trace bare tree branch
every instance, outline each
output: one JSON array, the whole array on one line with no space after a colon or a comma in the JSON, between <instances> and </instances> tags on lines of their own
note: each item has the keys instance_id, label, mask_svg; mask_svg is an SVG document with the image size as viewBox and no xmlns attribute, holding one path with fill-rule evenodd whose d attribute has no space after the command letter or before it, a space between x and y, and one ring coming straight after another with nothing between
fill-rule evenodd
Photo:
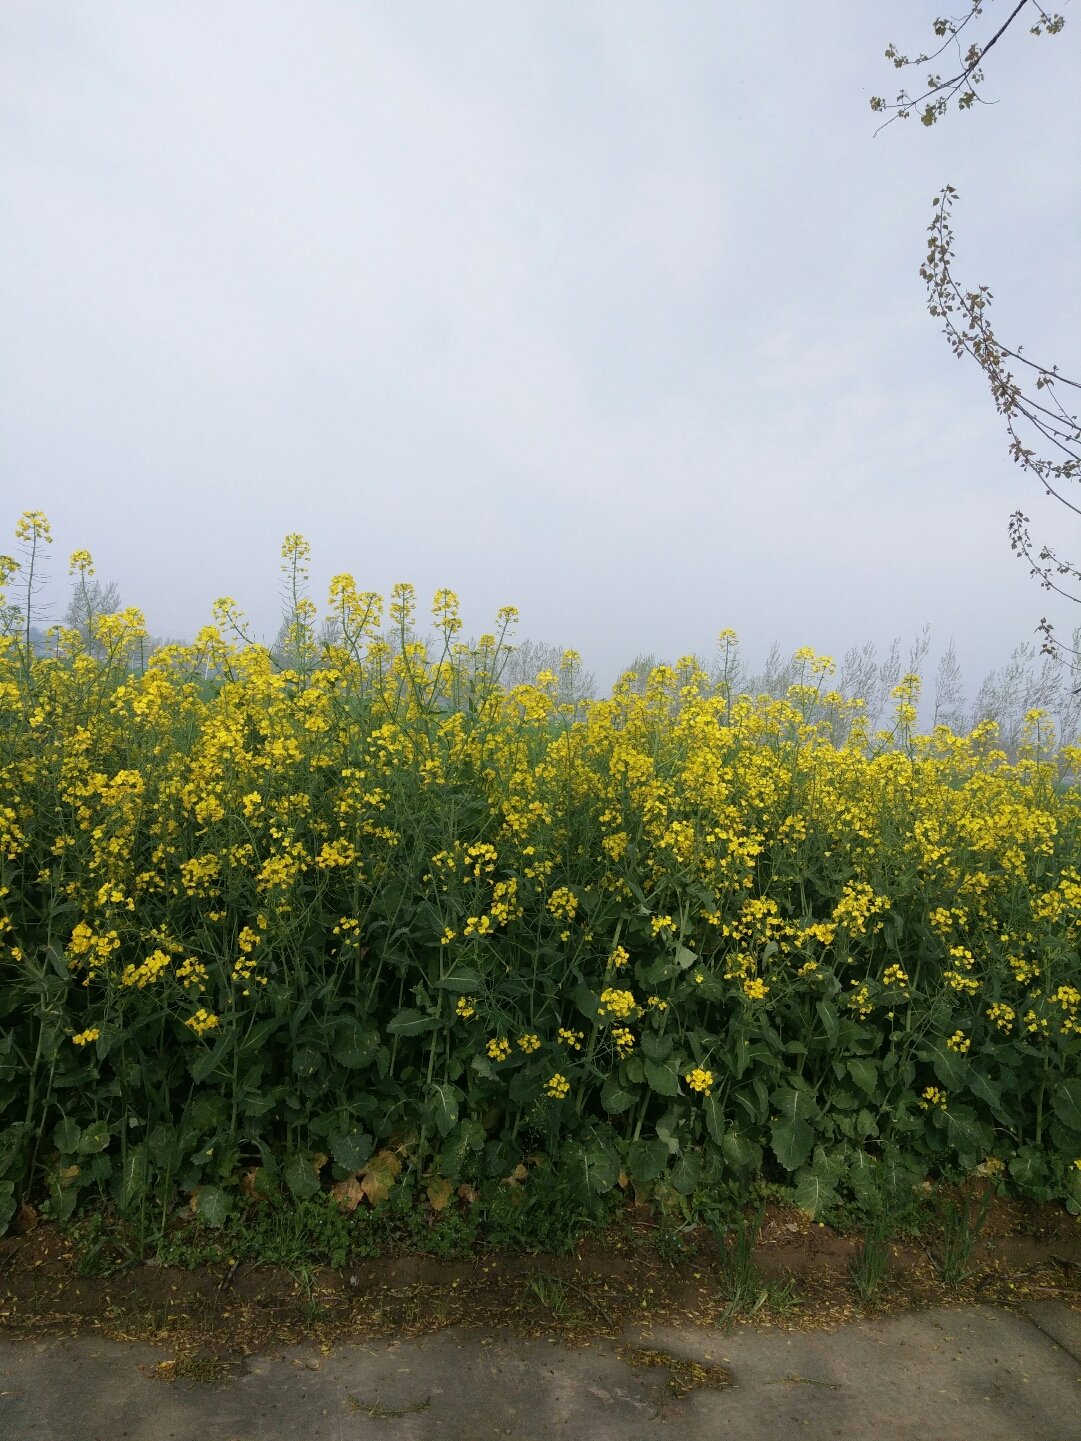
<instances>
[{"instance_id":1,"label":"bare tree branch","mask_svg":"<svg viewBox=\"0 0 1081 1441\"><path fill-rule=\"evenodd\" d=\"M987 55L1009 30L1029 5L1040 18L1029 28L1032 35L1058 34L1066 22L1061 14L1047 12L1037 0L1018 0L1010 14L984 44L972 43L964 53L961 49L960 36L965 29L982 17L986 0L969 0L969 9L960 18L938 18L934 23L934 34L944 42L933 51L912 56L902 54L894 43L888 45L885 54L897 69L932 63L951 45L957 48L960 68L947 78L933 73L926 76L926 91L914 98L903 88L891 104L880 96L871 97L871 109L879 113L893 112L876 133L898 119L908 119L919 106L920 121L926 126L932 125L946 113L950 101L957 97L958 110L969 109L977 100L987 104L977 90L984 79L982 65Z\"/></svg>"},{"instance_id":2,"label":"bare tree branch","mask_svg":"<svg viewBox=\"0 0 1081 1441\"><path fill-rule=\"evenodd\" d=\"M998 339L990 321L991 291L982 285L973 290L964 288L953 275L954 243L951 215L958 193L948 184L934 201L935 213L929 229L928 252L920 273L927 287L930 314L942 321L944 334L956 356L969 355L985 372L998 413L1005 419L1012 459L1040 482L1046 494L1056 499L1073 514L1081 517L1081 505L1064 494L1070 483L1081 482L1081 423L1062 406L1056 388L1062 386L1081 391L1080 382L1059 374L1058 367L1032 361ZM1081 604L1081 569L1044 543L1037 551L1030 538L1028 517L1018 509L1008 522L1012 550L1029 563L1031 573L1045 589ZM1073 648L1056 641L1051 623L1045 618L1037 629L1044 635L1043 650L1050 655L1076 654ZM1023 364L1031 376L1027 390L1014 376L1009 363ZM1053 409L1035 397L1042 392L1053 401ZM1038 454L1034 444L1046 452Z\"/></svg>"}]
</instances>

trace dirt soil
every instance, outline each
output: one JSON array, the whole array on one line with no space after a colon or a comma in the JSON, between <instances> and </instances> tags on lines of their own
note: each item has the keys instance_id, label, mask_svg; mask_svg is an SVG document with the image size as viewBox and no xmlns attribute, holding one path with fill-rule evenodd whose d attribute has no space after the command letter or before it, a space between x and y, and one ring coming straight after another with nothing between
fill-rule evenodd
<instances>
[{"instance_id":1,"label":"dirt soil","mask_svg":"<svg viewBox=\"0 0 1081 1441\"><path fill-rule=\"evenodd\" d=\"M416 1255L360 1261L339 1269L319 1268L298 1274L270 1266L225 1264L188 1270L144 1262L103 1276L81 1274L79 1254L71 1240L44 1223L0 1242L0 1329L7 1337L95 1332L118 1339L168 1343L176 1349L169 1376L224 1377L234 1361L274 1342L330 1346L347 1339L416 1335L462 1324L507 1328L523 1337L558 1334L565 1344L624 1334L628 1326L754 1324L805 1330L835 1327L863 1315L881 1316L906 1310L980 1303L1011 1307L1052 1298L1081 1311L1081 1221L1058 1207L995 1199L961 1284L947 1287L940 1277L936 1240L902 1237L890 1243L886 1279L873 1306L862 1305L850 1273L862 1241L817 1223L795 1209L768 1208L753 1256L763 1282L756 1302L737 1315L729 1314L717 1247L705 1226L683 1235L685 1253L674 1261L662 1259L653 1243L657 1228L646 1208L632 1208L617 1227L587 1238L573 1256L485 1254L454 1262Z\"/></svg>"}]
</instances>

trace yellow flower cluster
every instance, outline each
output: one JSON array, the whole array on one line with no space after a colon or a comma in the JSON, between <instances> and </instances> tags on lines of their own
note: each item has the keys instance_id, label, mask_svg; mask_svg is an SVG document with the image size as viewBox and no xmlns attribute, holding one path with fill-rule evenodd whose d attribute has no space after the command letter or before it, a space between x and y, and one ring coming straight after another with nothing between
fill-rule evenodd
<instances>
[{"instance_id":1,"label":"yellow flower cluster","mask_svg":"<svg viewBox=\"0 0 1081 1441\"><path fill-rule=\"evenodd\" d=\"M696 1067L684 1075L684 1079L688 1086L694 1091L706 1096L710 1096L714 1078L711 1070Z\"/></svg>"},{"instance_id":2,"label":"yellow flower cluster","mask_svg":"<svg viewBox=\"0 0 1081 1441\"><path fill-rule=\"evenodd\" d=\"M611 1034L620 1058L627 1056L633 1051L635 1044L635 1037L628 1027L613 1027Z\"/></svg>"},{"instance_id":3,"label":"yellow flower cluster","mask_svg":"<svg viewBox=\"0 0 1081 1441\"><path fill-rule=\"evenodd\" d=\"M497 1037L489 1040L487 1044L487 1054L490 1059L497 1062L501 1062L509 1058L511 1054L511 1047L509 1041L504 1037Z\"/></svg>"},{"instance_id":4,"label":"yellow flower cluster","mask_svg":"<svg viewBox=\"0 0 1081 1441\"><path fill-rule=\"evenodd\" d=\"M613 1016L620 1020L625 1020L637 1014L638 1008L633 994L630 990L608 987L601 992L597 1015L602 1018Z\"/></svg>"},{"instance_id":5,"label":"yellow flower cluster","mask_svg":"<svg viewBox=\"0 0 1081 1441\"><path fill-rule=\"evenodd\" d=\"M545 1084L545 1091L548 1097L554 1099L564 1099L570 1092L570 1083L562 1073L554 1073Z\"/></svg>"},{"instance_id":6,"label":"yellow flower cluster","mask_svg":"<svg viewBox=\"0 0 1081 1441\"><path fill-rule=\"evenodd\" d=\"M209 1012L204 1008L199 1008L185 1021L185 1025L189 1027L196 1035L202 1035L218 1026L220 1019L218 1015Z\"/></svg>"}]
</instances>

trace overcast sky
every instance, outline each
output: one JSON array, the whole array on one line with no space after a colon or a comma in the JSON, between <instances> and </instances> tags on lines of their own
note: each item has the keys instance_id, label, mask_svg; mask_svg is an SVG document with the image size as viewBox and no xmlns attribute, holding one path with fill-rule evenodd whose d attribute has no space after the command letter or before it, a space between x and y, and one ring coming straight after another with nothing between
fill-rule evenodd
<instances>
[{"instance_id":1,"label":"overcast sky","mask_svg":"<svg viewBox=\"0 0 1081 1441\"><path fill-rule=\"evenodd\" d=\"M959 274L991 285L1001 334L1074 374L1081 366L1081 143L1076 108L1081 12L1053 39L1011 34L987 62L989 106L928 130L910 121L875 136L869 96L899 88L883 49L925 45L941 0L837 0L771 5L644 0L2 0L0 29L0 528L8 538L21 509L42 508L54 523L54 593L62 610L67 553L84 545L159 634L192 636L218 595L235 596L264 636L274 634L281 536L299 530L313 542L315 597L344 569L367 590L413 581L423 604L444 584L460 592L468 632L487 630L500 604L520 607L520 637L576 646L604 684L638 651L711 654L718 629L736 627L752 662L774 641L831 652L932 624L938 650L953 636L971 688L1049 613L1069 625L1009 551L1006 520L1017 505L1077 559L1081 535L1012 463L981 373L953 358L927 311L919 269L935 191L954 183Z\"/></svg>"}]
</instances>

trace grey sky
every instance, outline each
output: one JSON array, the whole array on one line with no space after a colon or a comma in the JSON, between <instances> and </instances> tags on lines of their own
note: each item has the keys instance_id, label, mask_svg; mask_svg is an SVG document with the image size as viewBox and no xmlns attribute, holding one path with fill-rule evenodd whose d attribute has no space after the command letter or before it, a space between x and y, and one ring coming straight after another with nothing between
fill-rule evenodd
<instances>
[{"instance_id":1,"label":"grey sky","mask_svg":"<svg viewBox=\"0 0 1081 1441\"><path fill-rule=\"evenodd\" d=\"M234 595L264 635L276 628L279 542L295 529L313 542L316 599L332 573L349 569L364 589L412 580L424 607L442 584L459 591L469 632L486 630L501 603L520 607L520 636L577 646L605 684L636 651L711 653L718 629L736 627L752 660L774 640L831 652L932 624L939 645L953 635L970 684L1031 634L1042 613L1081 620L1051 603L1009 551L1005 521L1018 504L1072 555L1067 518L1012 465L981 374L953 359L927 312L918 272L933 193L948 179L961 191L956 220L960 273L992 285L1002 335L1077 370L1081 153L1075 103L1079 12L1056 39L1011 38L988 64L991 106L928 131L910 121L874 137L869 95L894 93L901 79L881 54L890 39L916 50L926 40L939 0L831 0L779 6L543 0L249 0L3 0L0 28L0 525L8 536L21 509L43 508L54 523L58 599L68 551L84 545L158 633L192 635L219 594Z\"/></svg>"}]
</instances>

